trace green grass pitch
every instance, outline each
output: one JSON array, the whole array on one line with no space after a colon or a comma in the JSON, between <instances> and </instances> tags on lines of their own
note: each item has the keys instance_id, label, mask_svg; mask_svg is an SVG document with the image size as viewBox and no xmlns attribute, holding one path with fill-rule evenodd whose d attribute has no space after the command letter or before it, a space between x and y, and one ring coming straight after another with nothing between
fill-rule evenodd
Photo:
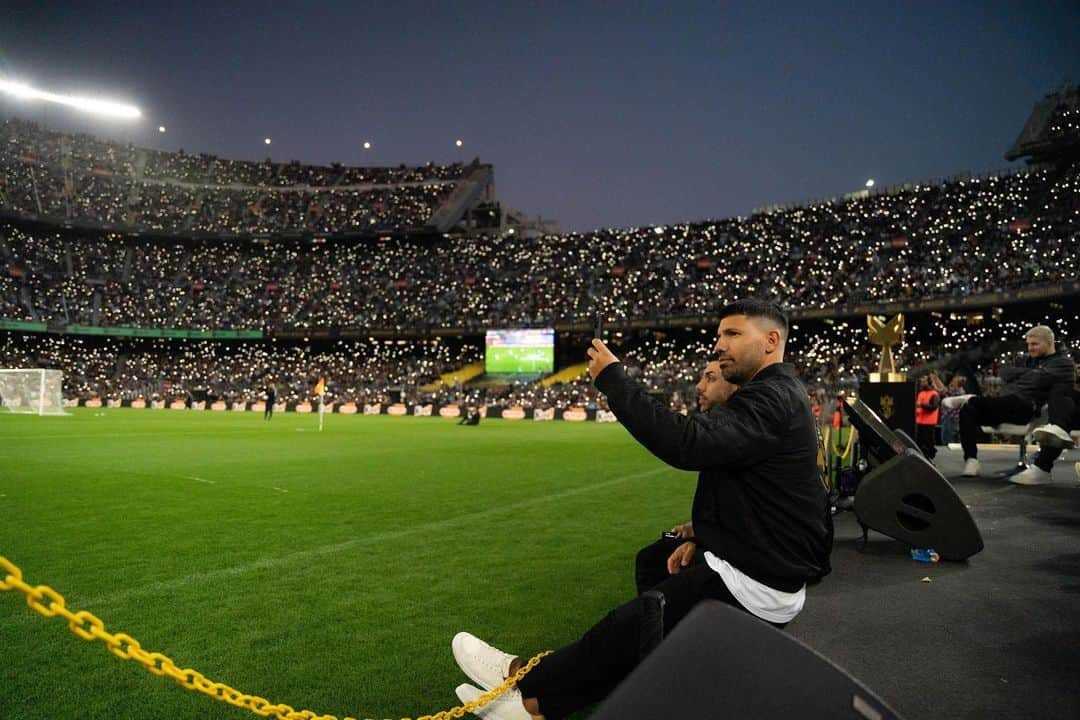
<instances>
[{"instance_id":1,"label":"green grass pitch","mask_svg":"<svg viewBox=\"0 0 1080 720\"><path fill-rule=\"evenodd\" d=\"M377 718L415 717L457 705L454 687L464 680L449 651L450 638L464 628L513 652L529 655L570 642L611 608L633 596L633 554L670 525L687 520L695 478L661 465L616 425L490 421L470 429L441 418L329 416L321 434L314 415L280 414L266 424L258 413L78 409L70 417L0 416L0 553L20 567L27 582L53 586L72 610L87 609L105 621L108 631L130 633L149 651L162 651L177 663L250 694L321 713ZM18 592L0 592L0 718L239 718L256 716L190 691L109 654L102 643L79 640L59 618L45 619L32 612Z\"/></svg>"}]
</instances>

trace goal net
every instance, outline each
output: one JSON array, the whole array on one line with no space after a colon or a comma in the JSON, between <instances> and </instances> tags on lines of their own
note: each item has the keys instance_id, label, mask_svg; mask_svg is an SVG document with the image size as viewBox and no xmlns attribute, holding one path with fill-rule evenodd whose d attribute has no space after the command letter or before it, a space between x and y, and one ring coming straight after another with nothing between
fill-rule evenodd
<instances>
[{"instance_id":1,"label":"goal net","mask_svg":"<svg viewBox=\"0 0 1080 720\"><path fill-rule=\"evenodd\" d=\"M35 369L0 369L0 413L16 413L46 415L67 415L63 407L62 390L63 373L59 370Z\"/></svg>"}]
</instances>

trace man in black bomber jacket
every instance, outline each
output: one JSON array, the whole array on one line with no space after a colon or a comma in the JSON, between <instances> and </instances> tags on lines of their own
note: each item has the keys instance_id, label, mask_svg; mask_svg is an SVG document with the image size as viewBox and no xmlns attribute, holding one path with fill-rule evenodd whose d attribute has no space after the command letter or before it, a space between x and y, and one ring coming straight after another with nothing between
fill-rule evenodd
<instances>
[{"instance_id":1,"label":"man in black bomber jacket","mask_svg":"<svg viewBox=\"0 0 1080 720\"><path fill-rule=\"evenodd\" d=\"M782 357L789 324L777 305L758 300L742 300L723 308L715 350L724 378L740 387L724 406L688 416L674 413L648 395L645 387L628 377L621 364L600 339L589 349L589 369L598 389L605 393L612 411L636 440L670 466L699 473L692 511L693 535L668 558L669 576L652 589L664 595L663 630L666 635L701 599L719 600L782 628L803 609L806 583L828 574L833 527L818 461L818 434L805 388ZM609 613L578 640L543 659L519 684L480 711L482 717L496 720L526 720L539 717L560 718L603 698L642 660L649 613L646 599L640 596ZM463 701L472 700L518 670L521 661L467 633L458 633L451 646L459 666L479 687L463 684L456 691Z\"/></svg>"}]
</instances>

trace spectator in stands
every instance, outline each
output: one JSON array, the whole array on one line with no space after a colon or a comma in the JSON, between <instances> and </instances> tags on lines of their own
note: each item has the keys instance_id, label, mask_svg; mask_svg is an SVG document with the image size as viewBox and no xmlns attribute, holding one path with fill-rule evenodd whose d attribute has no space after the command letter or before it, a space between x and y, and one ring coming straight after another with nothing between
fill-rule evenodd
<instances>
[{"instance_id":1,"label":"spectator in stands","mask_svg":"<svg viewBox=\"0 0 1080 720\"><path fill-rule=\"evenodd\" d=\"M1054 385L1072 384L1075 378L1075 367L1071 358L1056 350L1053 331L1048 326L1040 325L1032 328L1025 334L1028 358L1022 367L1006 368L1000 373L1005 384L997 397L962 395L945 399L946 408L960 407L960 433L965 461L963 476L978 477L980 470L977 445L982 426L995 426L1002 423L1026 424L1036 417L1047 400Z\"/></svg>"},{"instance_id":2,"label":"spectator in stands","mask_svg":"<svg viewBox=\"0 0 1080 720\"><path fill-rule=\"evenodd\" d=\"M942 399L967 394L965 387L967 381L965 376L959 373L954 374L947 387L937 372L931 372L929 377L932 385ZM941 407L940 413L941 421L942 443L946 445L959 442L959 417L960 409Z\"/></svg>"}]
</instances>

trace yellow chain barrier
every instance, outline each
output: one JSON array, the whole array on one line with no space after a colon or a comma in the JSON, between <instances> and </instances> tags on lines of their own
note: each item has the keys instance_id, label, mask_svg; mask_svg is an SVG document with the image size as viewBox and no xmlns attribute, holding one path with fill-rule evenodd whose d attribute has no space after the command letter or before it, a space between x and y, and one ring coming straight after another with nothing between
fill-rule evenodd
<instances>
[{"instance_id":1,"label":"yellow chain barrier","mask_svg":"<svg viewBox=\"0 0 1080 720\"><path fill-rule=\"evenodd\" d=\"M839 455L841 462L846 461L850 457L857 432L854 427L849 427L846 447L842 452L838 444L832 446L834 456ZM840 441L841 432L837 431L835 438L838 441Z\"/></svg>"},{"instance_id":2,"label":"yellow chain barrier","mask_svg":"<svg viewBox=\"0 0 1080 720\"><path fill-rule=\"evenodd\" d=\"M67 608L64 597L50 587L45 585L31 586L22 580L22 570L0 554L0 570L7 573L0 585L0 591L17 590L25 595L29 607L45 618L60 616L67 620L70 632L87 641L102 640L111 654L123 660L135 660L153 675L169 677L186 689L196 691L222 702L248 710L262 717L274 717L280 720L339 720L335 715L321 715L309 710L296 710L289 705L272 703L264 698L243 693L223 683L212 681L193 669L179 669L170 658L159 652L145 652L137 640L124 633L112 634L106 631L104 622L88 611L73 612ZM513 687L551 651L545 651L533 657L500 685L482 694L475 700L432 715L419 716L416 720L446 720L463 717L467 713L473 713ZM342 720L357 720L351 716Z\"/></svg>"}]
</instances>

